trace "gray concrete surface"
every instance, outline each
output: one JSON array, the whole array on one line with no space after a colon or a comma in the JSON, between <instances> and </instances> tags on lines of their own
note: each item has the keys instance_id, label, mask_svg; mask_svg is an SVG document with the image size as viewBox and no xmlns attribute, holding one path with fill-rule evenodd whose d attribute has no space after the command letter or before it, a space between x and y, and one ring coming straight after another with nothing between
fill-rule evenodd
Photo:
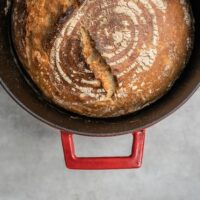
<instances>
[{"instance_id":1,"label":"gray concrete surface","mask_svg":"<svg viewBox=\"0 0 200 200\"><path fill-rule=\"evenodd\" d=\"M200 98L200 90L179 110L174 114L148 130L146 141L144 159L142 168L138 170L100 171L71 171L66 169L64 164L62 148L58 131L40 122L21 109L0 87L0 200L58 200L102 200L106 199L117 200L131 200L135 199L140 200L199 200L200 182L200 110L199 106ZM106 155L127 154L130 150L130 136L122 136L111 139L84 138L79 136L75 138L78 153L82 155Z\"/></svg>"}]
</instances>

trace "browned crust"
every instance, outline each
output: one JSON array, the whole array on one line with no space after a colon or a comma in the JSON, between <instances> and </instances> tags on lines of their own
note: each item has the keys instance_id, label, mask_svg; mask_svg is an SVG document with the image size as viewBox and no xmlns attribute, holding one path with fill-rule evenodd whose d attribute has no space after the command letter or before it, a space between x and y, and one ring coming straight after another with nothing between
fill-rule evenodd
<instances>
[{"instance_id":1,"label":"browned crust","mask_svg":"<svg viewBox=\"0 0 200 200\"><path fill-rule=\"evenodd\" d=\"M51 53L52 47L64 23L70 19L83 3L83 1L70 0L66 1L61 0L51 1L51 4L44 0L37 0L36 4L34 0L24 1L26 0L17 1L15 0L12 20L13 40L18 55L23 65L33 80L49 100L66 109L80 114L92 117L112 117L127 114L141 109L159 98L167 92L174 82L179 76L185 65L191 50L192 42L188 43L188 41L192 41L193 26L192 25L193 21L186 22L185 12L188 14L187 17L191 17L189 7L181 5L179 0L166 0L168 5L165 13L163 13L154 6L158 26L159 40L157 46L157 55L155 60L150 69L145 71L137 72L141 70L133 70L122 77L118 77L117 81L121 87L116 89L116 94L110 99L102 97L106 95L106 91L103 91L102 86L91 86L94 96L90 97L74 89L72 84L67 83L63 78L58 78L58 71L55 75L55 68L51 68ZM84 79L96 81L93 73L86 74L82 72L90 70L88 64L85 60L80 42L78 36L72 35L72 37L64 37L61 45L63 50L61 54L62 62L66 61L68 65L63 68L65 73L70 73L74 70L82 70L78 77L75 75L73 80L78 86L88 88L88 84L80 82ZM152 24L151 18L145 10L144 14L148 24L139 36L138 44L145 40L146 44L151 48L151 43L149 40L147 31L151 32ZM127 64L123 64L111 70L114 76L126 69ZM101 45L95 35L94 31L91 27L90 31L96 44L96 48L103 54ZM141 51L140 47L135 50L134 55L138 55ZM119 93L120 88L121 91L126 90L126 93ZM135 82L131 79L135 75ZM72 48L75 49L72 55ZM76 67L81 63L80 68ZM139 7L145 9L143 5ZM130 59L126 62L132 62ZM111 1L115 4L115 0ZM101 94L97 93L101 90Z\"/></svg>"}]
</instances>

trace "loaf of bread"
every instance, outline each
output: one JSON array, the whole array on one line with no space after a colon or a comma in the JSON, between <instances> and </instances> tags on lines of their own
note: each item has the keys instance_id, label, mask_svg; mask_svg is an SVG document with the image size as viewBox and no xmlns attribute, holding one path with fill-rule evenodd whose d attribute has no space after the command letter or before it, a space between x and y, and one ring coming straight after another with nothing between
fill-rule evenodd
<instances>
[{"instance_id":1,"label":"loaf of bread","mask_svg":"<svg viewBox=\"0 0 200 200\"><path fill-rule=\"evenodd\" d=\"M83 115L91 117L114 117L132 113L141 109L160 98L169 90L184 68L191 52L193 37L193 19L189 3L185 0L50 0L14 0L12 19L12 36L15 49L22 64L32 79L40 89L48 100L67 110Z\"/></svg>"}]
</instances>

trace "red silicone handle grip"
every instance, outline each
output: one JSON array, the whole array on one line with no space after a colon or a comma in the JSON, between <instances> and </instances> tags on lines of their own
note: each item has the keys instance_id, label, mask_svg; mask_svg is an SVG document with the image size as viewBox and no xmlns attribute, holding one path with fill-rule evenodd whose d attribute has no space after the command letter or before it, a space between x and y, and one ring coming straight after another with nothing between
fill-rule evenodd
<instances>
[{"instance_id":1,"label":"red silicone handle grip","mask_svg":"<svg viewBox=\"0 0 200 200\"><path fill-rule=\"evenodd\" d=\"M66 132L62 131L61 134L62 143L63 147L66 166L66 167L70 169L91 170L115 169L122 169L139 168L141 167L143 154L145 135L145 130L141 130L143 131L138 131L133 133L134 140L132 148L132 153L130 156L126 157L83 157L83 158L75 156L75 152L73 140L73 134Z\"/></svg>"}]
</instances>

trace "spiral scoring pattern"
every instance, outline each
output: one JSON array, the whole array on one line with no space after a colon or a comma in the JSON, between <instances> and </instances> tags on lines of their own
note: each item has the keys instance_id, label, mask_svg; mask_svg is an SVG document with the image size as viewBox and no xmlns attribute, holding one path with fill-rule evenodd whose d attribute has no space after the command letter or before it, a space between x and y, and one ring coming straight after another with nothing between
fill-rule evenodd
<instances>
[{"instance_id":1,"label":"spiral scoring pattern","mask_svg":"<svg viewBox=\"0 0 200 200\"><path fill-rule=\"evenodd\" d=\"M74 91L79 91L84 96L88 96L97 99L105 98L105 93L104 89L93 86L98 85L98 81L94 79L92 73L78 57L81 57L79 38L79 29L82 25L88 30L95 43L98 50L111 68L112 72L117 78L119 82L119 88L114 96L120 97L120 88L123 83L123 77L134 69L138 73L149 70L155 61L157 54L157 45L159 38L159 33L157 21L156 12L160 12L165 13L167 6L167 1L163 0L140 0L136 1L128 0L121 0L117 1L113 0L108 1L104 0L92 1L94 0L85 0L79 9L75 10L72 15L64 24L54 43L51 53L51 66L53 67L57 77L62 77L67 83L71 85ZM74 61L74 66L73 70L69 70L72 63L70 59ZM142 36L143 40L138 40ZM151 28L148 24L152 24ZM63 48L65 53L63 54Z\"/></svg>"},{"instance_id":2,"label":"spiral scoring pattern","mask_svg":"<svg viewBox=\"0 0 200 200\"><path fill-rule=\"evenodd\" d=\"M189 3L185 0L64 0L60 0L52 1L50 5L48 0L38 0L36 4L34 0L15 0L12 18L13 34L13 41L18 55L25 68L35 83L49 100L66 109L79 114L92 117L111 117L124 115L139 110L153 102L165 94L171 87L180 74L185 65L192 48L194 31L192 15Z\"/></svg>"}]
</instances>

